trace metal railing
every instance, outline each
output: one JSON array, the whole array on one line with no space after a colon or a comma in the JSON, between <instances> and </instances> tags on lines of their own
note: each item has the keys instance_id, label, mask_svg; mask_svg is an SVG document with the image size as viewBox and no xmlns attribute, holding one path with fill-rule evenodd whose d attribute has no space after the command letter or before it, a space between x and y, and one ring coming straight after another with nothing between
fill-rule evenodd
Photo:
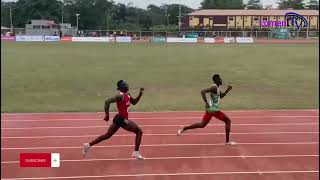
<instances>
[{"instance_id":1,"label":"metal railing","mask_svg":"<svg viewBox=\"0 0 320 180\"><path fill-rule=\"evenodd\" d=\"M274 38L274 31L183 31L179 32L175 31L141 31L119 30L81 30L77 32L79 33L63 32L63 36L69 36L72 34L73 36L94 37L117 36L129 36L134 38L132 39L143 39L151 37L182 37L189 34L196 34L198 38L217 37L252 37L256 38L269 39ZM299 39L310 38L319 38L319 31L312 30L314 31L298 31L290 33L289 38ZM25 28L16 28L14 30L16 35L21 35L26 34Z\"/></svg>"},{"instance_id":2,"label":"metal railing","mask_svg":"<svg viewBox=\"0 0 320 180\"><path fill-rule=\"evenodd\" d=\"M183 37L184 35L193 34L197 34L198 38L215 37L244 37L265 38L269 38L269 39L273 38L273 36L274 32L270 31L183 31L179 33L180 32L174 31L131 31L125 30L127 31L115 30L83 30L80 36L94 36L98 37L107 36L130 36L137 39L141 39L149 37ZM319 31L297 31L299 32L290 33L289 37L297 39L302 38L319 38Z\"/></svg>"}]
</instances>

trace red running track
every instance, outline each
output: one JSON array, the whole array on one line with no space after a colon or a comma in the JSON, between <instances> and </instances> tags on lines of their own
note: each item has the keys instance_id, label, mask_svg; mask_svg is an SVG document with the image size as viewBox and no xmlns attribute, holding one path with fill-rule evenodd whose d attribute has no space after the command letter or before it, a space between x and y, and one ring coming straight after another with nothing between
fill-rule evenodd
<instances>
[{"instance_id":1,"label":"red running track","mask_svg":"<svg viewBox=\"0 0 320 180\"><path fill-rule=\"evenodd\" d=\"M242 180L260 179L265 180L288 180L319 179L319 114L318 110L291 110L289 111L226 111L232 120L232 139L237 142L238 146L227 146L223 145L224 137L224 125L217 120L212 120L206 128L187 132L181 136L176 136L175 133L180 126L200 121L203 112L170 112L132 113L131 118L140 125L144 132L142 141L141 152L147 159L143 161L137 161L130 157L134 144L134 135L122 130L109 140L103 142L92 149L86 158L81 157L81 145L104 133L109 124L102 121L103 113L51 113L1 114L2 135L1 162L2 179L83 179L96 180L100 179L141 180L162 180L185 179L189 180L194 179L203 180L207 179ZM61 166L57 168L19 168L19 154L31 152L61 153Z\"/></svg>"}]
</instances>

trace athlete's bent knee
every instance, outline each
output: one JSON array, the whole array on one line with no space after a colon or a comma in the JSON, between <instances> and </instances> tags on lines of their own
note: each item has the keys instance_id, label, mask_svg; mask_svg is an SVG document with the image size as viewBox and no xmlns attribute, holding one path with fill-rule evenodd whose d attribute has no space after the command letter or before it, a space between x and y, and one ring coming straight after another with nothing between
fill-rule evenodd
<instances>
[{"instance_id":1,"label":"athlete's bent knee","mask_svg":"<svg viewBox=\"0 0 320 180\"><path fill-rule=\"evenodd\" d=\"M144 132L140 129L139 128L136 132L136 135L140 135L140 137L143 133Z\"/></svg>"},{"instance_id":2,"label":"athlete's bent knee","mask_svg":"<svg viewBox=\"0 0 320 180\"><path fill-rule=\"evenodd\" d=\"M230 125L231 123L231 119L227 118L225 118L224 121L226 124L226 125Z\"/></svg>"}]
</instances>

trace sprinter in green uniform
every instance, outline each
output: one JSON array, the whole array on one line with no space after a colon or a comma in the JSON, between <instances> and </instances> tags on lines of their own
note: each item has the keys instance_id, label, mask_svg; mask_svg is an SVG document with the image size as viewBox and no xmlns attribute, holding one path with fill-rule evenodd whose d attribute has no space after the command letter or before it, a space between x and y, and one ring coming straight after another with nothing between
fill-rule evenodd
<instances>
[{"instance_id":1,"label":"sprinter in green uniform","mask_svg":"<svg viewBox=\"0 0 320 180\"><path fill-rule=\"evenodd\" d=\"M212 79L214 83L211 87L202 90L201 93L203 99L205 103L206 111L204 116L203 117L202 122L193 124L179 129L177 134L179 135L183 133L185 131L190 129L203 128L209 123L212 118L213 117L217 118L225 123L226 141L225 141L227 145L235 145L236 143L231 141L229 135L230 137L231 122L230 118L221 111L220 110L220 98L221 98L225 97L232 88L232 86L228 85L227 89L225 92L221 92L219 88L222 84L222 79L221 79L219 74L214 74L216 75L213 75ZM206 94L209 93L210 97L209 103L207 100L206 95Z\"/></svg>"}]
</instances>

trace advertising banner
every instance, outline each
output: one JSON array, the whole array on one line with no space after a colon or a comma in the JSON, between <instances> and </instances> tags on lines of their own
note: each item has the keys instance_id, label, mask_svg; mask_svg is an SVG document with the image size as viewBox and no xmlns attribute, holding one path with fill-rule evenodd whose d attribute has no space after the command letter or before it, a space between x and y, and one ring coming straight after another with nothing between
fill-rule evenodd
<instances>
[{"instance_id":1,"label":"advertising banner","mask_svg":"<svg viewBox=\"0 0 320 180\"><path fill-rule=\"evenodd\" d=\"M237 37L236 40L237 43L253 43L254 42L252 37Z\"/></svg>"},{"instance_id":2,"label":"advertising banner","mask_svg":"<svg viewBox=\"0 0 320 180\"><path fill-rule=\"evenodd\" d=\"M204 38L204 42L207 43L215 43L215 39L213 38Z\"/></svg>"},{"instance_id":3,"label":"advertising banner","mask_svg":"<svg viewBox=\"0 0 320 180\"><path fill-rule=\"evenodd\" d=\"M45 36L45 41L49 42L60 41L60 37L58 36Z\"/></svg>"},{"instance_id":4,"label":"advertising banner","mask_svg":"<svg viewBox=\"0 0 320 180\"><path fill-rule=\"evenodd\" d=\"M165 43L166 42L166 38L164 37L151 37L150 40L151 43Z\"/></svg>"},{"instance_id":5,"label":"advertising banner","mask_svg":"<svg viewBox=\"0 0 320 180\"><path fill-rule=\"evenodd\" d=\"M12 42L16 41L15 36L1 36L1 41L8 41Z\"/></svg>"},{"instance_id":6,"label":"advertising banner","mask_svg":"<svg viewBox=\"0 0 320 180\"><path fill-rule=\"evenodd\" d=\"M111 42L111 38L109 37L72 37L72 42Z\"/></svg>"},{"instance_id":7,"label":"advertising banner","mask_svg":"<svg viewBox=\"0 0 320 180\"><path fill-rule=\"evenodd\" d=\"M18 42L22 41L20 42L25 41L29 41L29 36L16 36L16 41Z\"/></svg>"},{"instance_id":8,"label":"advertising banner","mask_svg":"<svg viewBox=\"0 0 320 180\"><path fill-rule=\"evenodd\" d=\"M224 43L234 43L235 42L235 38L231 37L233 38L224 38Z\"/></svg>"},{"instance_id":9,"label":"advertising banner","mask_svg":"<svg viewBox=\"0 0 320 180\"><path fill-rule=\"evenodd\" d=\"M170 43L197 43L197 38L167 38L167 42Z\"/></svg>"},{"instance_id":10,"label":"advertising banner","mask_svg":"<svg viewBox=\"0 0 320 180\"><path fill-rule=\"evenodd\" d=\"M67 42L72 42L72 37L69 37L65 36L67 37L62 37L60 41Z\"/></svg>"},{"instance_id":11,"label":"advertising banner","mask_svg":"<svg viewBox=\"0 0 320 180\"><path fill-rule=\"evenodd\" d=\"M116 42L129 42L129 44L132 40L132 38L127 36L120 36L116 37Z\"/></svg>"},{"instance_id":12,"label":"advertising banner","mask_svg":"<svg viewBox=\"0 0 320 180\"><path fill-rule=\"evenodd\" d=\"M234 43L235 42L234 38L224 38L224 43Z\"/></svg>"},{"instance_id":13,"label":"advertising banner","mask_svg":"<svg viewBox=\"0 0 320 180\"><path fill-rule=\"evenodd\" d=\"M29 41L38 42L40 42L44 41L44 36L29 36Z\"/></svg>"}]
</instances>

